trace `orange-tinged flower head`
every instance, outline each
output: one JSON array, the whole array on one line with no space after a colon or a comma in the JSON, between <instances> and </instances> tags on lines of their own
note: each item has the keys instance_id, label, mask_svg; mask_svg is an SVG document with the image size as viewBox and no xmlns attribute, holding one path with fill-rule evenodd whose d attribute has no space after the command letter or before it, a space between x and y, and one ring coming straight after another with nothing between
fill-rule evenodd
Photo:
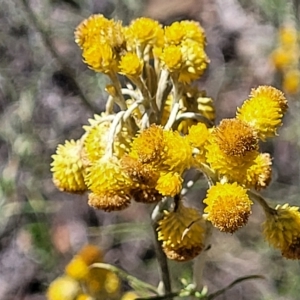
<instances>
[{"instance_id":1,"label":"orange-tinged flower head","mask_svg":"<svg viewBox=\"0 0 300 300\"><path fill-rule=\"evenodd\" d=\"M128 194L130 190L133 186L133 182L122 170L119 160L115 157L107 157L105 156L100 159L96 161L88 168L88 172L85 179L88 186L91 191L97 194L106 194L115 193L121 196Z\"/></svg>"},{"instance_id":2,"label":"orange-tinged flower head","mask_svg":"<svg viewBox=\"0 0 300 300\"><path fill-rule=\"evenodd\" d=\"M245 101L241 108L238 109L237 114L238 119L248 123L250 125L256 130L258 135L261 140L265 140L266 138L275 136L277 128L282 125L282 120L283 116L286 111L288 106L287 101L283 93L279 90L273 87L269 86L261 86L256 89L252 89L249 99Z\"/></svg>"},{"instance_id":3,"label":"orange-tinged flower head","mask_svg":"<svg viewBox=\"0 0 300 300\"><path fill-rule=\"evenodd\" d=\"M149 128L144 130L133 140L131 149L130 156L138 158L141 162L146 163L154 163L159 162L161 158L161 154L163 150L163 127L155 125L151 125Z\"/></svg>"},{"instance_id":4,"label":"orange-tinged flower head","mask_svg":"<svg viewBox=\"0 0 300 300\"><path fill-rule=\"evenodd\" d=\"M134 50L136 46L144 46L147 44L154 46L155 45L161 45L163 42L163 30L161 26L157 21L150 18L143 17L135 20L131 22L131 23L126 29L125 35L129 45L129 48Z\"/></svg>"},{"instance_id":5,"label":"orange-tinged flower head","mask_svg":"<svg viewBox=\"0 0 300 300\"><path fill-rule=\"evenodd\" d=\"M286 204L282 205L278 205L272 214L267 214L267 219L263 225L263 232L266 240L274 247L281 250L283 256L289 259L300 259L300 216L299 207L291 206Z\"/></svg>"},{"instance_id":6,"label":"orange-tinged flower head","mask_svg":"<svg viewBox=\"0 0 300 300\"><path fill-rule=\"evenodd\" d=\"M255 159L259 153L258 151L251 151L245 152L245 156L237 156L227 155L221 150L219 146L215 141L215 137L210 137L205 145L206 153L205 151L206 161L210 166L213 170L217 171L218 174L222 176L222 175L226 176L227 180L233 182L237 182L243 185L246 177L247 171L254 163Z\"/></svg>"},{"instance_id":7,"label":"orange-tinged flower head","mask_svg":"<svg viewBox=\"0 0 300 300\"><path fill-rule=\"evenodd\" d=\"M162 172L162 173L157 182L156 189L158 192L164 196L169 196L174 197L175 195L179 194L182 188L182 184L183 180L181 176L176 172Z\"/></svg>"},{"instance_id":8,"label":"orange-tinged flower head","mask_svg":"<svg viewBox=\"0 0 300 300\"><path fill-rule=\"evenodd\" d=\"M96 262L101 262L103 259L103 254L101 250L96 246L91 244L88 244L82 247L82 249L76 254L89 266Z\"/></svg>"},{"instance_id":9,"label":"orange-tinged flower head","mask_svg":"<svg viewBox=\"0 0 300 300\"><path fill-rule=\"evenodd\" d=\"M213 186L208 190L206 200L205 198L204 202L207 206L204 211L207 215L207 219L216 227L221 231L229 233L232 233L242 227L246 224L251 213L251 208L252 202L249 198L247 194L247 190L243 188L236 183L231 184L229 183L222 184L218 182L215 186Z\"/></svg>"},{"instance_id":10,"label":"orange-tinged flower head","mask_svg":"<svg viewBox=\"0 0 300 300\"><path fill-rule=\"evenodd\" d=\"M69 300L74 300L77 294L78 295L80 291L80 286L78 282L72 278L71 278L67 276L62 276L57 278L50 284L50 285L47 291L47 299L50 300L62 300L60 299Z\"/></svg>"},{"instance_id":11,"label":"orange-tinged flower head","mask_svg":"<svg viewBox=\"0 0 300 300\"><path fill-rule=\"evenodd\" d=\"M243 121L236 119L223 119L219 125L212 134L221 151L223 151L226 155L231 156L244 156L248 152L255 150L258 150L258 138L255 132L252 127Z\"/></svg>"},{"instance_id":12,"label":"orange-tinged flower head","mask_svg":"<svg viewBox=\"0 0 300 300\"><path fill-rule=\"evenodd\" d=\"M86 191L87 187L85 183L85 178L86 172L83 163L81 159L81 141L76 141L72 140L70 141L66 141L64 145L58 145L57 149L56 154L52 155L53 161L51 164L51 170L53 173L53 181L57 188L63 191L74 193L82 193Z\"/></svg>"},{"instance_id":13,"label":"orange-tinged flower head","mask_svg":"<svg viewBox=\"0 0 300 300\"><path fill-rule=\"evenodd\" d=\"M177 208L172 212L165 212L165 215L163 219L159 221L158 234L158 240L162 241L162 247L168 258L180 261L184 261L192 259L200 253L204 246L204 241L205 231L202 217L196 209L185 207L180 200Z\"/></svg>"},{"instance_id":14,"label":"orange-tinged flower head","mask_svg":"<svg viewBox=\"0 0 300 300\"><path fill-rule=\"evenodd\" d=\"M144 164L139 160L128 155L125 155L121 158L120 163L123 171L130 177L133 182L138 183L138 186L142 188L145 186L154 188L159 177L159 173L155 170L153 169L151 165L147 164Z\"/></svg>"},{"instance_id":15,"label":"orange-tinged flower head","mask_svg":"<svg viewBox=\"0 0 300 300\"><path fill-rule=\"evenodd\" d=\"M272 171L271 167L272 163L270 155L267 153L259 153L255 159L253 165L251 165L247 171L246 180L244 183L245 186L249 188L255 188L256 190L260 190L267 187L269 184L271 180L272 176Z\"/></svg>"},{"instance_id":16,"label":"orange-tinged flower head","mask_svg":"<svg viewBox=\"0 0 300 300\"><path fill-rule=\"evenodd\" d=\"M142 60L138 57L136 53L128 52L126 54L122 56L119 65L119 73L128 77L138 77L141 75L143 68L143 64L144 66L143 60Z\"/></svg>"},{"instance_id":17,"label":"orange-tinged flower head","mask_svg":"<svg viewBox=\"0 0 300 300\"><path fill-rule=\"evenodd\" d=\"M112 192L107 192L109 193L90 193L88 197L88 204L92 207L106 211L106 212L123 210L129 206L131 202L131 198L130 195L121 193L117 194Z\"/></svg>"}]
</instances>

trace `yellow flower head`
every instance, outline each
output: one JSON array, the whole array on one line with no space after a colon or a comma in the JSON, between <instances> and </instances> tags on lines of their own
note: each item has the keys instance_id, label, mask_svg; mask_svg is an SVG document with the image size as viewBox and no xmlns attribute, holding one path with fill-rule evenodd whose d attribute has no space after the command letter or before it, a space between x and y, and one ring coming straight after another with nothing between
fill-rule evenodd
<instances>
[{"instance_id":1,"label":"yellow flower head","mask_svg":"<svg viewBox=\"0 0 300 300\"><path fill-rule=\"evenodd\" d=\"M213 133L214 138L220 149L224 153L229 156L244 156L248 152L255 150L258 150L258 138L255 132L251 126L244 122L240 120L236 119L223 119L219 125Z\"/></svg>"},{"instance_id":2,"label":"yellow flower head","mask_svg":"<svg viewBox=\"0 0 300 300\"><path fill-rule=\"evenodd\" d=\"M206 41L205 33L203 29L198 22L185 20L184 21L172 23L170 26L165 27L165 43L168 45L179 45L183 41L187 39L193 40L194 41L198 43L203 47L205 45Z\"/></svg>"},{"instance_id":3,"label":"yellow flower head","mask_svg":"<svg viewBox=\"0 0 300 300\"><path fill-rule=\"evenodd\" d=\"M147 164L143 164L142 162L135 158L129 156L129 155L125 155L121 158L120 163L123 171L130 177L132 181L138 184L137 186L142 188L145 186L154 188L159 177L159 173L150 166L152 165Z\"/></svg>"},{"instance_id":4,"label":"yellow flower head","mask_svg":"<svg viewBox=\"0 0 300 300\"><path fill-rule=\"evenodd\" d=\"M75 280L67 276L63 276L55 279L50 285L47 291L47 299L50 300L63 300L61 299L68 300L73 300L80 291L80 287L79 283Z\"/></svg>"},{"instance_id":5,"label":"yellow flower head","mask_svg":"<svg viewBox=\"0 0 300 300\"><path fill-rule=\"evenodd\" d=\"M133 186L133 182L122 170L119 161L116 157L108 157L104 156L99 160L94 162L88 169L86 177L86 182L88 186L91 191L97 194L105 194L116 193L121 196L128 194L130 190Z\"/></svg>"},{"instance_id":6,"label":"yellow flower head","mask_svg":"<svg viewBox=\"0 0 300 300\"><path fill-rule=\"evenodd\" d=\"M106 42L108 37L107 36L108 28L112 28L111 27L114 21L106 19L102 14L91 15L88 19L83 20L78 26L75 31L75 41L82 49L86 49L91 47L93 43L101 41L102 42Z\"/></svg>"},{"instance_id":7,"label":"yellow flower head","mask_svg":"<svg viewBox=\"0 0 300 300\"><path fill-rule=\"evenodd\" d=\"M284 69L289 67L289 66L297 64L298 58L298 50L294 47L286 49L287 48L279 47L272 52L270 57L276 69L280 70L284 70Z\"/></svg>"},{"instance_id":8,"label":"yellow flower head","mask_svg":"<svg viewBox=\"0 0 300 300\"><path fill-rule=\"evenodd\" d=\"M238 109L237 114L237 118L249 124L256 130L258 135L261 140L264 140L268 137L272 137L276 135L276 131L278 127L282 125L282 118L288 107L286 98L285 98L283 93L275 88L270 86L261 86L256 89L252 89L249 99L245 101L241 108Z\"/></svg>"},{"instance_id":9,"label":"yellow flower head","mask_svg":"<svg viewBox=\"0 0 300 300\"><path fill-rule=\"evenodd\" d=\"M165 215L163 219L159 221L158 234L158 240L162 241L162 247L168 258L180 261L184 261L189 260L197 256L203 248L203 244L205 232L203 225L203 219L196 209L185 207L180 200L178 206L173 212L165 212Z\"/></svg>"},{"instance_id":10,"label":"yellow flower head","mask_svg":"<svg viewBox=\"0 0 300 300\"><path fill-rule=\"evenodd\" d=\"M83 50L83 54L84 61L89 67L95 71L100 72L102 72L106 74L112 71L116 72L118 69L117 58L114 52L112 47L107 43L94 43L88 48Z\"/></svg>"},{"instance_id":11,"label":"yellow flower head","mask_svg":"<svg viewBox=\"0 0 300 300\"><path fill-rule=\"evenodd\" d=\"M265 188L268 186L271 180L272 176L272 171L271 167L272 163L270 155L267 153L259 153L257 157L255 159L253 165L251 165L247 171L246 179L245 183L244 183L246 187L250 188L252 187L258 190Z\"/></svg>"},{"instance_id":12,"label":"yellow flower head","mask_svg":"<svg viewBox=\"0 0 300 300\"><path fill-rule=\"evenodd\" d=\"M297 69L293 69L288 71L283 75L283 89L286 93L291 94L296 94L299 92L300 86L300 71Z\"/></svg>"},{"instance_id":13,"label":"yellow flower head","mask_svg":"<svg viewBox=\"0 0 300 300\"><path fill-rule=\"evenodd\" d=\"M143 68L143 61L138 57L136 53L127 52L126 54L122 56L119 65L119 73L128 77L138 77L141 75Z\"/></svg>"},{"instance_id":14,"label":"yellow flower head","mask_svg":"<svg viewBox=\"0 0 300 300\"><path fill-rule=\"evenodd\" d=\"M159 173L149 164L143 164L142 162L135 158L126 155L121 158L121 162L122 169L131 179L136 185L130 192L130 193L134 200L138 202L149 203L154 203L159 201L162 199L162 195L155 189L156 184L159 177Z\"/></svg>"},{"instance_id":15,"label":"yellow flower head","mask_svg":"<svg viewBox=\"0 0 300 300\"><path fill-rule=\"evenodd\" d=\"M74 193L84 193L87 189L84 179L86 174L81 157L81 141L76 141L72 140L70 141L66 141L64 145L58 145L57 149L56 154L52 155L53 161L51 164L51 170L53 173L53 181L57 188L63 191Z\"/></svg>"},{"instance_id":16,"label":"yellow flower head","mask_svg":"<svg viewBox=\"0 0 300 300\"><path fill-rule=\"evenodd\" d=\"M65 273L72 278L78 281L83 280L88 275L89 271L89 267L83 259L79 256L75 256L69 263L66 267L65 269Z\"/></svg>"},{"instance_id":17,"label":"yellow flower head","mask_svg":"<svg viewBox=\"0 0 300 300\"><path fill-rule=\"evenodd\" d=\"M283 256L289 259L300 259L300 216L299 207L291 206L285 204L283 205L278 205L272 214L267 214L267 219L263 225L263 232L266 239L272 246L276 248L281 250Z\"/></svg>"},{"instance_id":18,"label":"yellow flower head","mask_svg":"<svg viewBox=\"0 0 300 300\"><path fill-rule=\"evenodd\" d=\"M173 45L169 45L169 46L164 47L160 56L161 64L163 68L165 68L171 73L180 71L183 65L183 59L181 51L181 47Z\"/></svg>"},{"instance_id":19,"label":"yellow flower head","mask_svg":"<svg viewBox=\"0 0 300 300\"><path fill-rule=\"evenodd\" d=\"M244 183L246 177L247 171L254 163L254 161L258 154L258 151L252 151L246 152L244 156L237 156L227 155L221 150L219 146L215 141L213 137L209 138L209 143L205 144L206 154L205 152L207 162L213 170L217 171L219 175L225 175L229 181L237 181L240 185Z\"/></svg>"},{"instance_id":20,"label":"yellow flower head","mask_svg":"<svg viewBox=\"0 0 300 300\"><path fill-rule=\"evenodd\" d=\"M153 46L162 44L163 40L163 30L160 24L156 21L149 18L143 17L135 20L131 22L125 33L129 46L129 48L135 50L135 46L140 46L144 47L147 43Z\"/></svg>"},{"instance_id":21,"label":"yellow flower head","mask_svg":"<svg viewBox=\"0 0 300 300\"><path fill-rule=\"evenodd\" d=\"M221 231L229 233L232 233L242 227L247 223L249 215L251 214L251 208L252 202L247 195L247 191L236 183L230 184L228 183L222 184L218 182L216 185L211 187L208 191L207 196L204 202L207 206L204 211L207 215L207 219L216 227Z\"/></svg>"},{"instance_id":22,"label":"yellow flower head","mask_svg":"<svg viewBox=\"0 0 300 300\"><path fill-rule=\"evenodd\" d=\"M192 148L187 138L183 136L182 137L178 131L166 130L163 131L164 143L164 149L162 153L161 160L160 169L168 171L173 171L177 172L181 174L184 170L190 168L192 164L193 160L192 153Z\"/></svg>"},{"instance_id":23,"label":"yellow flower head","mask_svg":"<svg viewBox=\"0 0 300 300\"><path fill-rule=\"evenodd\" d=\"M157 182L156 189L158 192L164 196L169 196L173 197L178 194L179 194L182 188L182 184L183 180L181 176L176 172L169 172L165 173L163 171Z\"/></svg>"},{"instance_id":24,"label":"yellow flower head","mask_svg":"<svg viewBox=\"0 0 300 300\"><path fill-rule=\"evenodd\" d=\"M289 26L288 27L287 25L279 29L279 41L283 46L290 47L296 44L297 44L298 38L298 33L295 27Z\"/></svg>"},{"instance_id":25,"label":"yellow flower head","mask_svg":"<svg viewBox=\"0 0 300 300\"><path fill-rule=\"evenodd\" d=\"M189 83L194 80L198 79L203 74L207 67L209 60L204 50L203 46L196 42L192 40L185 40L181 45L181 50L184 62L184 66L181 72L180 71L179 81L185 83Z\"/></svg>"},{"instance_id":26,"label":"yellow flower head","mask_svg":"<svg viewBox=\"0 0 300 300\"><path fill-rule=\"evenodd\" d=\"M111 122L101 122L104 116L94 115L94 119L89 119L90 126L82 126L86 132L86 136L84 140L84 147L87 158L91 163L103 157L105 153L106 147L109 142L109 130L111 126ZM117 136L114 137L113 152L114 155L119 158L129 151L129 147L131 142L131 138L127 130L124 126Z\"/></svg>"},{"instance_id":27,"label":"yellow flower head","mask_svg":"<svg viewBox=\"0 0 300 300\"><path fill-rule=\"evenodd\" d=\"M132 146L130 156L138 158L141 162L146 163L154 163L160 161L161 157L161 153L163 150L163 128L159 126L155 125L151 125L147 130L142 131L132 143Z\"/></svg>"},{"instance_id":28,"label":"yellow flower head","mask_svg":"<svg viewBox=\"0 0 300 300\"><path fill-rule=\"evenodd\" d=\"M187 136L187 138L191 145L196 148L202 148L205 143L206 143L209 136L209 132L205 124L201 123L196 124L198 125L194 125L190 127L189 132Z\"/></svg>"},{"instance_id":29,"label":"yellow flower head","mask_svg":"<svg viewBox=\"0 0 300 300\"><path fill-rule=\"evenodd\" d=\"M98 193L100 194L94 193L90 193L88 197L88 204L92 207L103 210L108 212L113 211L117 211L122 210L126 208L130 205L131 199L131 197L127 194L116 194L111 192L109 193Z\"/></svg>"}]
</instances>

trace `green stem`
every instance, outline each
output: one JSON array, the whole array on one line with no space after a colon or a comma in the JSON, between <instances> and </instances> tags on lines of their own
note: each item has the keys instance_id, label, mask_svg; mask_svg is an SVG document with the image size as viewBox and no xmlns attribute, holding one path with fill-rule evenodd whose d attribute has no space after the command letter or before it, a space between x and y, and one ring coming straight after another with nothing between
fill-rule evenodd
<instances>
[{"instance_id":1,"label":"green stem","mask_svg":"<svg viewBox=\"0 0 300 300\"><path fill-rule=\"evenodd\" d=\"M274 215L276 212L276 210L272 208L268 205L266 201L262 196L258 194L253 191L249 190L248 193L249 197L254 200L261 205L267 217L269 215Z\"/></svg>"}]
</instances>

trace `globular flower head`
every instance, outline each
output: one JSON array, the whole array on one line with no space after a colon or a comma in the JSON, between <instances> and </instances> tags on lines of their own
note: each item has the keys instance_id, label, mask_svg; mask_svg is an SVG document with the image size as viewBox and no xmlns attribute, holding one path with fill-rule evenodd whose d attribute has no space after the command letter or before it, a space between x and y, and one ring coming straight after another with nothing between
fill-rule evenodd
<instances>
[{"instance_id":1,"label":"globular flower head","mask_svg":"<svg viewBox=\"0 0 300 300\"><path fill-rule=\"evenodd\" d=\"M223 153L230 156L244 156L248 152L258 149L258 138L255 132L251 126L244 122L240 120L236 119L223 119L219 125L213 133L213 136L215 141Z\"/></svg>"},{"instance_id":2,"label":"globular flower head","mask_svg":"<svg viewBox=\"0 0 300 300\"><path fill-rule=\"evenodd\" d=\"M126 48L122 24L113 20L108 20L103 15L97 14L99 15L93 15L79 24L75 32L75 40L80 47L82 48L84 61L90 66L90 68L98 72L108 73L117 70L117 61L119 56Z\"/></svg>"},{"instance_id":3,"label":"globular flower head","mask_svg":"<svg viewBox=\"0 0 300 300\"><path fill-rule=\"evenodd\" d=\"M241 120L247 123L252 126L258 135L261 140L265 140L266 138L275 136L278 128L282 124L282 120L283 116L287 109L287 101L282 92L273 87L269 86L261 86L256 89L252 89L249 99L245 101L241 108L238 109L237 114L237 119Z\"/></svg>"},{"instance_id":4,"label":"globular flower head","mask_svg":"<svg viewBox=\"0 0 300 300\"><path fill-rule=\"evenodd\" d=\"M300 216L299 207L291 206L286 204L282 205L278 205L273 212L267 214L267 218L263 225L263 232L266 240L274 247L281 250L283 256L289 259L300 259Z\"/></svg>"},{"instance_id":5,"label":"globular flower head","mask_svg":"<svg viewBox=\"0 0 300 300\"><path fill-rule=\"evenodd\" d=\"M131 22L131 23L126 29L125 36L126 34L126 40L128 41L129 49L135 49L137 45L143 48L148 44L153 46L156 45L160 45L163 41L163 30L160 24L156 21L150 18L143 17L135 20Z\"/></svg>"},{"instance_id":6,"label":"globular flower head","mask_svg":"<svg viewBox=\"0 0 300 300\"><path fill-rule=\"evenodd\" d=\"M258 151L254 150L245 152L243 156L230 155L226 155L220 148L218 144L216 143L215 138L211 135L209 138L208 143L204 145L206 150L205 154L206 158L206 162L210 165L210 167L214 170L221 176L226 176L227 180L233 182L237 182L243 185L246 177L247 171L254 163L254 161L259 153Z\"/></svg>"},{"instance_id":7,"label":"globular flower head","mask_svg":"<svg viewBox=\"0 0 300 300\"><path fill-rule=\"evenodd\" d=\"M129 206L131 202L131 196L127 194L120 193L118 194L111 192L103 193L105 192L101 193L90 193L88 197L88 204L92 207L94 208L103 210L107 212L123 210Z\"/></svg>"},{"instance_id":8,"label":"globular flower head","mask_svg":"<svg viewBox=\"0 0 300 300\"><path fill-rule=\"evenodd\" d=\"M178 194L179 194L182 188L182 184L183 180L181 176L176 172L162 172L157 182L156 189L158 192L164 196L169 196L173 197Z\"/></svg>"},{"instance_id":9,"label":"globular flower head","mask_svg":"<svg viewBox=\"0 0 300 300\"><path fill-rule=\"evenodd\" d=\"M116 157L109 157L105 156L100 159L92 164L88 169L88 172L86 178L86 182L90 190L97 193L110 192L119 192L124 194L131 189L132 183L131 179L122 171L119 161Z\"/></svg>"},{"instance_id":10,"label":"globular flower head","mask_svg":"<svg viewBox=\"0 0 300 300\"><path fill-rule=\"evenodd\" d=\"M155 125L151 125L148 129L144 130L137 136L132 143L130 155L131 156L138 158L141 162L146 163L153 163L158 162L161 158L161 153L163 150L163 128L159 126Z\"/></svg>"},{"instance_id":11,"label":"globular flower head","mask_svg":"<svg viewBox=\"0 0 300 300\"><path fill-rule=\"evenodd\" d=\"M75 256L69 263L66 267L65 269L65 273L72 278L78 281L83 280L88 275L89 271L89 267L85 262L80 256Z\"/></svg>"},{"instance_id":12,"label":"globular flower head","mask_svg":"<svg viewBox=\"0 0 300 300\"><path fill-rule=\"evenodd\" d=\"M164 47L160 56L161 63L162 67L166 69L171 73L180 71L184 63L183 60L181 49L179 46L171 45Z\"/></svg>"},{"instance_id":13,"label":"globular flower head","mask_svg":"<svg viewBox=\"0 0 300 300\"><path fill-rule=\"evenodd\" d=\"M223 232L232 233L242 227L247 223L249 215L251 214L251 208L252 202L247 195L247 191L236 183L231 184L229 183L222 184L218 182L215 186L213 186L208 190L206 198L204 202L207 206L204 211L207 215L207 219L216 227Z\"/></svg>"},{"instance_id":14,"label":"globular flower head","mask_svg":"<svg viewBox=\"0 0 300 300\"><path fill-rule=\"evenodd\" d=\"M79 282L72 278L67 276L62 276L57 278L50 284L50 285L47 291L47 299L50 300L59 300L63 299L68 300L74 300L77 295L78 295L81 289L80 288Z\"/></svg>"},{"instance_id":15,"label":"globular flower head","mask_svg":"<svg viewBox=\"0 0 300 300\"><path fill-rule=\"evenodd\" d=\"M167 171L176 171L181 174L184 170L189 168L192 164L193 159L192 154L192 149L188 140L186 137L180 135L179 131L164 130L163 134L164 140L164 147L161 158L160 168L164 169Z\"/></svg>"},{"instance_id":16,"label":"globular flower head","mask_svg":"<svg viewBox=\"0 0 300 300\"><path fill-rule=\"evenodd\" d=\"M126 54L121 57L119 65L119 73L128 77L134 78L140 76L142 72L144 63L143 62L137 55L136 53L128 52Z\"/></svg>"},{"instance_id":17,"label":"globular flower head","mask_svg":"<svg viewBox=\"0 0 300 300\"><path fill-rule=\"evenodd\" d=\"M51 170L53 173L53 181L57 188L63 191L74 193L81 193L86 191L87 189L85 182L85 176L86 172L81 159L81 150L82 148L81 141L76 141L72 140L70 141L66 141L64 145L58 145L57 149L56 154L52 155L53 161L51 164Z\"/></svg>"},{"instance_id":18,"label":"globular flower head","mask_svg":"<svg viewBox=\"0 0 300 300\"><path fill-rule=\"evenodd\" d=\"M165 215L163 219L159 221L158 234L158 240L162 241L162 247L168 258L180 261L186 261L194 258L202 251L204 244L205 231L202 217L196 209L185 207L180 200L174 212L165 212Z\"/></svg>"},{"instance_id":19,"label":"globular flower head","mask_svg":"<svg viewBox=\"0 0 300 300\"><path fill-rule=\"evenodd\" d=\"M103 157L105 154L106 147L109 142L109 131L112 123L107 121L105 122L102 121L105 116L94 115L94 118L89 120L90 125L82 126L86 132L84 140L84 149L86 157L90 162L96 161ZM123 127L121 131L114 137L113 150L113 155L119 158L129 151L129 146L131 142L131 137L128 132L126 127Z\"/></svg>"},{"instance_id":20,"label":"globular flower head","mask_svg":"<svg viewBox=\"0 0 300 300\"><path fill-rule=\"evenodd\" d=\"M183 58L184 63L185 63L179 76L179 81L185 83L189 83L194 80L198 79L203 74L207 67L209 60L204 50L203 46L196 42L192 40L185 40L181 45L181 50Z\"/></svg>"},{"instance_id":21,"label":"globular flower head","mask_svg":"<svg viewBox=\"0 0 300 300\"><path fill-rule=\"evenodd\" d=\"M179 45L183 41L189 39L194 41L198 43L203 47L205 45L206 41L205 33L203 29L199 23L194 21L184 20L184 21L172 23L170 26L165 27L165 43L168 45Z\"/></svg>"}]
</instances>

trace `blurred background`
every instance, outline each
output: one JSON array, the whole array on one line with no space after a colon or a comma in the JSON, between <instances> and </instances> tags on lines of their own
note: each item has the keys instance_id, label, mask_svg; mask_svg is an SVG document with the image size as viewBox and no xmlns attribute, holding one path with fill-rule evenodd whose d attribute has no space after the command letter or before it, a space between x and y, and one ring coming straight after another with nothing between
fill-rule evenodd
<instances>
[{"instance_id":1,"label":"blurred background","mask_svg":"<svg viewBox=\"0 0 300 300\"><path fill-rule=\"evenodd\" d=\"M94 210L87 205L87 195L78 196L60 192L53 186L50 169L51 157L59 143L80 137L83 132L82 128L94 114L103 111L107 96L104 89L107 78L90 70L82 61L80 50L74 42L74 29L84 18L96 13L121 20L128 25L133 18L144 16L156 19L165 25L184 19L199 21L206 31L208 44L207 52L211 60L210 67L198 84L214 99L216 110L216 124L224 117L234 117L237 107L247 98L252 87L265 84L274 86L285 91L290 107L278 136L262 145L262 149L273 156L273 180L268 189L262 193L274 205L287 203L300 206L300 157L299 153L300 135L299 119L300 115L299 90L300 85L298 39L293 44L293 61L289 62L290 55L284 50L278 54L282 41L280 34L285 27L298 34L299 1L271 0L226 0L146 0L0 0L0 223L0 300L14 299L43 300L48 284L63 273L65 266L79 249L88 242L98 245L105 254L105 260L150 283L158 285L159 273L156 261L148 209L146 205L136 203L122 212L108 213ZM239 277L255 274L265 275L265 279L248 281L237 286L217 298L218 300L235 299L263 300L272 299L299 299L300 287L300 267L298 261L289 261L281 257L280 252L270 248L261 235L261 224L265 218L260 208L254 205L253 213L247 226L234 235L214 232L211 249L207 253L207 261L204 271L204 282L212 293ZM179 285L180 278L191 278L192 262L184 263L170 262L175 290ZM200 182L187 195L187 199L197 204L203 199L207 186ZM130 289L124 284L124 290Z\"/></svg>"}]
</instances>

